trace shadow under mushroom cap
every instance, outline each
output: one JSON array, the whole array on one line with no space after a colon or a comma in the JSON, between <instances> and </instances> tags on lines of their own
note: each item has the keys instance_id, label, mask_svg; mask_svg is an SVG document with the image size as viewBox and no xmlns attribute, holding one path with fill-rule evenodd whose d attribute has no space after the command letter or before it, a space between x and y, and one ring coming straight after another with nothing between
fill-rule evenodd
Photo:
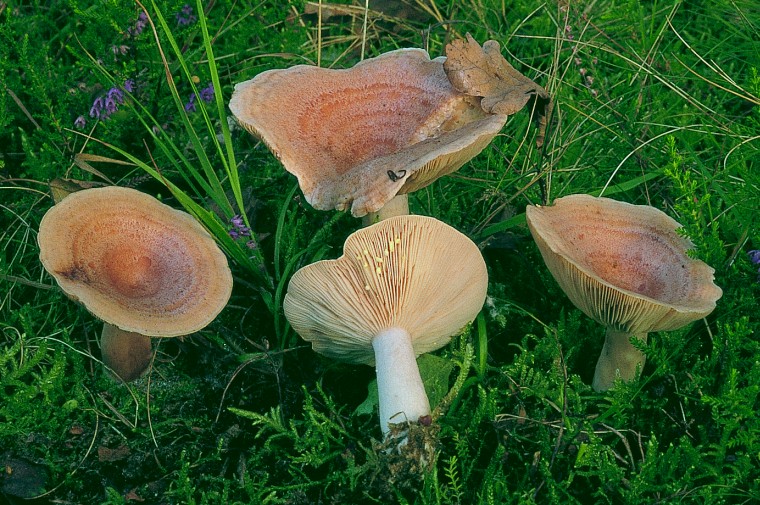
<instances>
[{"instance_id":1,"label":"shadow under mushroom cap","mask_svg":"<svg viewBox=\"0 0 760 505\"><path fill-rule=\"evenodd\" d=\"M416 189L431 182L441 175L452 172L481 151L503 126L507 117L502 115L485 115L475 99L455 91L443 69L443 58L431 59L423 49L400 49L361 62L350 69L329 69L305 65L263 72L250 80L237 84L228 106L240 124L263 141L281 161L286 169L297 177L307 201L316 208L324 210L352 208L352 213L357 217L377 210L398 193L408 192L402 188L409 181ZM456 143L459 154L454 154L451 147L444 147L441 156L450 158L444 167L431 161L438 158L442 145L423 141L437 138ZM403 155L399 154L419 142L424 146ZM477 123L480 129L460 130L461 126ZM431 177L429 173L435 167L444 171L436 177ZM418 172L429 172L424 176L414 174Z\"/></svg>"},{"instance_id":2,"label":"shadow under mushroom cap","mask_svg":"<svg viewBox=\"0 0 760 505\"><path fill-rule=\"evenodd\" d=\"M48 211L41 221L38 239L41 251L40 258L45 268L69 296L79 301L97 317L124 330L150 336L173 336L189 334L206 326L225 306L231 293L232 279L226 258L211 237L194 218L136 190L114 187L85 190L71 194Z\"/></svg>"},{"instance_id":3,"label":"shadow under mushroom cap","mask_svg":"<svg viewBox=\"0 0 760 505\"><path fill-rule=\"evenodd\" d=\"M673 329L711 313L723 291L713 283L714 270L703 262L689 257L686 251L694 246L690 241L676 232L681 225L662 212L650 206L635 205L606 198L598 198L587 195L572 195L556 200L551 207L528 207L526 215L530 229L548 267L573 303L598 322L625 331L641 332Z\"/></svg>"}]
</instances>

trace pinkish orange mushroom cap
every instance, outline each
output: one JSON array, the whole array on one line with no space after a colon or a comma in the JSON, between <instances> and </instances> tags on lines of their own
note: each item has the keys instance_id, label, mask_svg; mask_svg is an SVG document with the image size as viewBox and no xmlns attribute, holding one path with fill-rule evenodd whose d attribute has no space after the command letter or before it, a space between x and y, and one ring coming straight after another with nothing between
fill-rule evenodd
<instances>
[{"instance_id":1,"label":"pinkish orange mushroom cap","mask_svg":"<svg viewBox=\"0 0 760 505\"><path fill-rule=\"evenodd\" d=\"M405 215L393 217L355 232L346 239L343 256L334 260L323 260L303 267L291 277L283 304L285 315L298 334L312 343L315 351L347 362L374 364L371 340L384 329L396 326L404 327L412 336L416 354L433 351L447 344L450 338L476 317L484 302L488 283L487 269L479 249L470 239L450 226L432 217Z\"/></svg>"},{"instance_id":2,"label":"pinkish orange mushroom cap","mask_svg":"<svg viewBox=\"0 0 760 505\"><path fill-rule=\"evenodd\" d=\"M453 172L484 149L505 124L507 115L485 115L475 98L466 96L453 88L443 68L443 58L430 59L426 51L419 49L400 49L363 61L351 68L338 70L299 64L287 69L266 71L247 81L237 84L229 105L238 122L265 143L281 161L286 169L297 177L307 201L317 209L350 209L356 217L379 210L394 196L421 188L443 175Z\"/></svg>"},{"instance_id":3,"label":"pinkish orange mushroom cap","mask_svg":"<svg viewBox=\"0 0 760 505\"><path fill-rule=\"evenodd\" d=\"M551 207L528 207L526 214L531 231L550 270L573 302L588 315L602 324L634 333L675 329L711 313L723 291L713 283L714 270L703 262L689 257L686 252L693 247L691 241L677 233L680 224L661 211L652 207L585 195L570 195L556 200Z\"/></svg>"},{"instance_id":4,"label":"pinkish orange mushroom cap","mask_svg":"<svg viewBox=\"0 0 760 505\"><path fill-rule=\"evenodd\" d=\"M51 208L42 219L39 231L40 258L45 268L71 298L79 301L98 318L123 330L149 336L180 336L197 331L213 320L226 304L231 293L232 279L226 258L213 239L192 216L161 203L153 197L129 188L107 187L80 191L73 193Z\"/></svg>"}]
</instances>

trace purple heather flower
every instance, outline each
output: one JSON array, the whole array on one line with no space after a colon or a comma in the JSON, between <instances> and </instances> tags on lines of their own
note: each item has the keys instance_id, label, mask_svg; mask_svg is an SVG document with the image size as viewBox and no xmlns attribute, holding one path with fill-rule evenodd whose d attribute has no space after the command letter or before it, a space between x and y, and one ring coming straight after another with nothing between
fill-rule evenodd
<instances>
[{"instance_id":1,"label":"purple heather flower","mask_svg":"<svg viewBox=\"0 0 760 505\"><path fill-rule=\"evenodd\" d=\"M195 102L196 97L195 93L192 93L189 98L188 102L185 104L184 108L186 112L194 112L196 111L196 107Z\"/></svg>"},{"instance_id":2,"label":"purple heather flower","mask_svg":"<svg viewBox=\"0 0 760 505\"><path fill-rule=\"evenodd\" d=\"M214 88L211 82L207 87L200 90L199 95L201 100L208 103L214 100ZM195 93L191 93L187 102L184 107L186 112L196 112L196 102L198 95Z\"/></svg>"},{"instance_id":3,"label":"purple heather flower","mask_svg":"<svg viewBox=\"0 0 760 505\"><path fill-rule=\"evenodd\" d=\"M194 14L193 8L189 4L185 4L182 8L180 12L176 14L176 18L178 26L186 26L194 23L197 21L197 17Z\"/></svg>"},{"instance_id":4,"label":"purple heather flower","mask_svg":"<svg viewBox=\"0 0 760 505\"><path fill-rule=\"evenodd\" d=\"M81 115L75 119L74 124L75 128L80 129L84 129L86 125L86 119Z\"/></svg>"},{"instance_id":5,"label":"purple heather flower","mask_svg":"<svg viewBox=\"0 0 760 505\"><path fill-rule=\"evenodd\" d=\"M759 265L760 263L760 250L752 250L747 253L751 262L755 265ZM757 279L760 283L760 269L758 269L758 275Z\"/></svg>"},{"instance_id":6,"label":"purple heather flower","mask_svg":"<svg viewBox=\"0 0 760 505\"><path fill-rule=\"evenodd\" d=\"M98 96L94 101L89 112L90 117L105 120L112 114L118 110L118 106L124 103L124 93L119 87L112 87L107 91L105 95ZM129 90L133 89L134 84L132 80L127 80L124 85L125 89Z\"/></svg>"},{"instance_id":7,"label":"purple heather flower","mask_svg":"<svg viewBox=\"0 0 760 505\"><path fill-rule=\"evenodd\" d=\"M236 240L240 238L246 237L250 236L250 232L246 229L238 230L240 229L232 229L227 233L231 236L230 237Z\"/></svg>"},{"instance_id":8,"label":"purple heather flower","mask_svg":"<svg viewBox=\"0 0 760 505\"><path fill-rule=\"evenodd\" d=\"M207 87L200 90L199 94L201 99L205 102L209 103L214 100L214 88L213 83L209 83Z\"/></svg>"},{"instance_id":9,"label":"purple heather flower","mask_svg":"<svg viewBox=\"0 0 760 505\"><path fill-rule=\"evenodd\" d=\"M105 101L105 113L106 111L105 117L107 117L114 113L118 110L118 103L114 100L111 98L107 97Z\"/></svg>"},{"instance_id":10,"label":"purple heather flower","mask_svg":"<svg viewBox=\"0 0 760 505\"><path fill-rule=\"evenodd\" d=\"M258 248L258 246L255 240L250 240L246 242L246 246L250 249L254 250Z\"/></svg>"},{"instance_id":11,"label":"purple heather flower","mask_svg":"<svg viewBox=\"0 0 760 505\"><path fill-rule=\"evenodd\" d=\"M127 29L127 36L136 36L142 33L147 24L147 14L142 10L139 14L134 26Z\"/></svg>"},{"instance_id":12,"label":"purple heather flower","mask_svg":"<svg viewBox=\"0 0 760 505\"><path fill-rule=\"evenodd\" d=\"M111 49L115 57L116 56L121 55L125 55L129 51L130 47L126 45L113 45L112 44Z\"/></svg>"},{"instance_id":13,"label":"purple heather flower","mask_svg":"<svg viewBox=\"0 0 760 505\"><path fill-rule=\"evenodd\" d=\"M108 90L105 97L104 104L106 113L105 116L106 118L118 110L118 106L124 102L123 97L123 92L119 88L113 87Z\"/></svg>"},{"instance_id":14,"label":"purple heather flower","mask_svg":"<svg viewBox=\"0 0 760 505\"><path fill-rule=\"evenodd\" d=\"M230 223L235 227L237 228L245 226L244 221L241 215L237 214L230 219Z\"/></svg>"},{"instance_id":15,"label":"purple heather flower","mask_svg":"<svg viewBox=\"0 0 760 505\"><path fill-rule=\"evenodd\" d=\"M91 108L89 112L90 117L96 118L100 119L104 105L104 101L102 96L95 99Z\"/></svg>"},{"instance_id":16,"label":"purple heather flower","mask_svg":"<svg viewBox=\"0 0 760 505\"><path fill-rule=\"evenodd\" d=\"M232 229L228 232L231 238L236 239L244 237L251 237L251 229L245 225L244 220L240 214L233 216L230 220L230 224L232 225Z\"/></svg>"},{"instance_id":17,"label":"purple heather flower","mask_svg":"<svg viewBox=\"0 0 760 505\"><path fill-rule=\"evenodd\" d=\"M752 250L748 252L748 256L749 256L751 262L756 265L760 264L760 250Z\"/></svg>"},{"instance_id":18,"label":"purple heather flower","mask_svg":"<svg viewBox=\"0 0 760 505\"><path fill-rule=\"evenodd\" d=\"M116 87L111 87L108 91L106 96L108 101L109 100L121 105L124 101L124 96L122 90Z\"/></svg>"},{"instance_id":19,"label":"purple heather flower","mask_svg":"<svg viewBox=\"0 0 760 505\"><path fill-rule=\"evenodd\" d=\"M134 90L134 80L132 79L127 79L124 83L123 87L127 92L132 93Z\"/></svg>"}]
</instances>

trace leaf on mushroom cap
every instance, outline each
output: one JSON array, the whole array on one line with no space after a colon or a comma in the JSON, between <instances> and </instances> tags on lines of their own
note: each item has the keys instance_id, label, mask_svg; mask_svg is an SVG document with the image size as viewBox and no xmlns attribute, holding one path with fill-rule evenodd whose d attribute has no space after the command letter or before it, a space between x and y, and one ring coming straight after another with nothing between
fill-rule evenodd
<instances>
[{"instance_id":1,"label":"leaf on mushroom cap","mask_svg":"<svg viewBox=\"0 0 760 505\"><path fill-rule=\"evenodd\" d=\"M108 187L83 190L70 195L50 209L41 221L38 239L43 266L56 280L65 293L84 304L95 316L124 330L150 336L172 336L185 335L201 329L214 319L226 304L231 293L232 279L226 258L213 239L192 216L161 203L153 197L129 188Z\"/></svg>"},{"instance_id":2,"label":"leaf on mushroom cap","mask_svg":"<svg viewBox=\"0 0 760 505\"><path fill-rule=\"evenodd\" d=\"M469 322L474 319L484 303L487 286L487 273L485 263L476 245L467 237L453 228L433 218L407 215L390 218L355 232L346 239L343 256L335 260L323 260L300 269L291 279L283 305L286 317L297 333L312 344L315 351L347 362L374 364L372 340L381 330L393 327L404 328L411 336L416 354L432 351L443 346Z\"/></svg>"},{"instance_id":3,"label":"leaf on mushroom cap","mask_svg":"<svg viewBox=\"0 0 760 505\"><path fill-rule=\"evenodd\" d=\"M538 121L541 136L546 126L546 118L550 104L550 97L546 90L519 72L501 55L499 43L493 40L486 41L481 47L468 32L466 40L462 39L453 40L446 47L447 58L443 65L447 75L454 87L461 92L474 97L482 97L480 104L485 112L497 114L510 115L517 113L532 99L537 100L533 118Z\"/></svg>"},{"instance_id":4,"label":"leaf on mushroom cap","mask_svg":"<svg viewBox=\"0 0 760 505\"><path fill-rule=\"evenodd\" d=\"M547 266L570 300L587 315L605 326L634 334L675 329L707 315L713 310L723 291L713 283L713 269L701 261L690 258L686 251L694 246L691 242L677 233L680 224L661 211L650 206L635 205L606 198L584 195L570 195L556 200L552 206L544 207L529 206L526 210L527 223Z\"/></svg>"},{"instance_id":5,"label":"leaf on mushroom cap","mask_svg":"<svg viewBox=\"0 0 760 505\"><path fill-rule=\"evenodd\" d=\"M361 62L350 69L328 69L306 65L298 65L287 69L266 71L247 81L237 84L228 106L240 124L263 141L281 161L286 169L296 176L308 202L320 210L351 208L353 215L358 217L378 210L397 193L411 191L402 187L407 183L416 189L459 167L482 150L506 123L506 116L487 116L471 98L454 89L443 70L443 58L431 59L423 49L400 49ZM440 175L431 175L434 167L442 170Z\"/></svg>"},{"instance_id":6,"label":"leaf on mushroom cap","mask_svg":"<svg viewBox=\"0 0 760 505\"><path fill-rule=\"evenodd\" d=\"M400 151L378 158L372 159L355 167L338 181L326 181L318 186L311 194L313 207L322 210L333 208L344 211L350 203L352 215L358 217L379 210L396 195L412 192L427 186L439 178L454 172L485 148L504 125L505 116L491 115L435 137L414 144ZM323 207L317 203L331 202L328 206Z\"/></svg>"}]
</instances>

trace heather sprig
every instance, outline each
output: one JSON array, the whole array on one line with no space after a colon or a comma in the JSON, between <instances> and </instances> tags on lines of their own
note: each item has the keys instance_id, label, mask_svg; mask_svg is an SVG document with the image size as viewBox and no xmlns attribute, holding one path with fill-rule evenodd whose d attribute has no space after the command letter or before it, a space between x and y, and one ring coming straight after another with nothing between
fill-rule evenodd
<instances>
[{"instance_id":1,"label":"heather sprig","mask_svg":"<svg viewBox=\"0 0 760 505\"><path fill-rule=\"evenodd\" d=\"M185 4L177 14L175 15L178 26L188 26L195 23L198 19L194 12L193 8L189 4Z\"/></svg>"},{"instance_id":2,"label":"heather sprig","mask_svg":"<svg viewBox=\"0 0 760 505\"><path fill-rule=\"evenodd\" d=\"M251 229L245 225L244 221L241 215L238 214L233 216L230 220L231 228L228 232L231 238L236 239L243 237L249 237L251 234Z\"/></svg>"},{"instance_id":3,"label":"heather sprig","mask_svg":"<svg viewBox=\"0 0 760 505\"><path fill-rule=\"evenodd\" d=\"M117 87L112 87L103 95L98 96L93 102L89 112L90 117L103 120L107 119L118 110L119 105L124 104L124 96L122 90Z\"/></svg>"},{"instance_id":4,"label":"heather sprig","mask_svg":"<svg viewBox=\"0 0 760 505\"><path fill-rule=\"evenodd\" d=\"M89 113L89 117L99 120L107 120L113 114L118 111L120 105L124 104L125 100L124 90L129 93L133 92L135 88L135 84L133 79L127 79L121 87L114 86L104 93L95 98L90 108ZM82 114L74 120L74 126L78 129L84 129L86 125L86 119Z\"/></svg>"},{"instance_id":5,"label":"heather sprig","mask_svg":"<svg viewBox=\"0 0 760 505\"><path fill-rule=\"evenodd\" d=\"M252 236L252 231L245 223L243 217L239 214L232 216L229 221L231 226L228 232L229 236L234 240L247 239L245 244L248 249L257 249L257 242Z\"/></svg>"},{"instance_id":6,"label":"heather sprig","mask_svg":"<svg viewBox=\"0 0 760 505\"><path fill-rule=\"evenodd\" d=\"M760 265L760 250L752 250L747 253L751 262L755 265ZM760 281L760 268L758 268L758 281Z\"/></svg>"},{"instance_id":7,"label":"heather sprig","mask_svg":"<svg viewBox=\"0 0 760 505\"><path fill-rule=\"evenodd\" d=\"M209 83L209 85L198 92L198 95L194 92L190 94L188 101L185 105L184 108L186 112L196 112L196 102L197 96L206 103L211 103L214 99L214 90L213 83Z\"/></svg>"},{"instance_id":8,"label":"heather sprig","mask_svg":"<svg viewBox=\"0 0 760 505\"><path fill-rule=\"evenodd\" d=\"M148 20L147 14L141 10L133 27L127 28L126 37L135 37L141 34L146 26L147 26Z\"/></svg>"}]
</instances>

